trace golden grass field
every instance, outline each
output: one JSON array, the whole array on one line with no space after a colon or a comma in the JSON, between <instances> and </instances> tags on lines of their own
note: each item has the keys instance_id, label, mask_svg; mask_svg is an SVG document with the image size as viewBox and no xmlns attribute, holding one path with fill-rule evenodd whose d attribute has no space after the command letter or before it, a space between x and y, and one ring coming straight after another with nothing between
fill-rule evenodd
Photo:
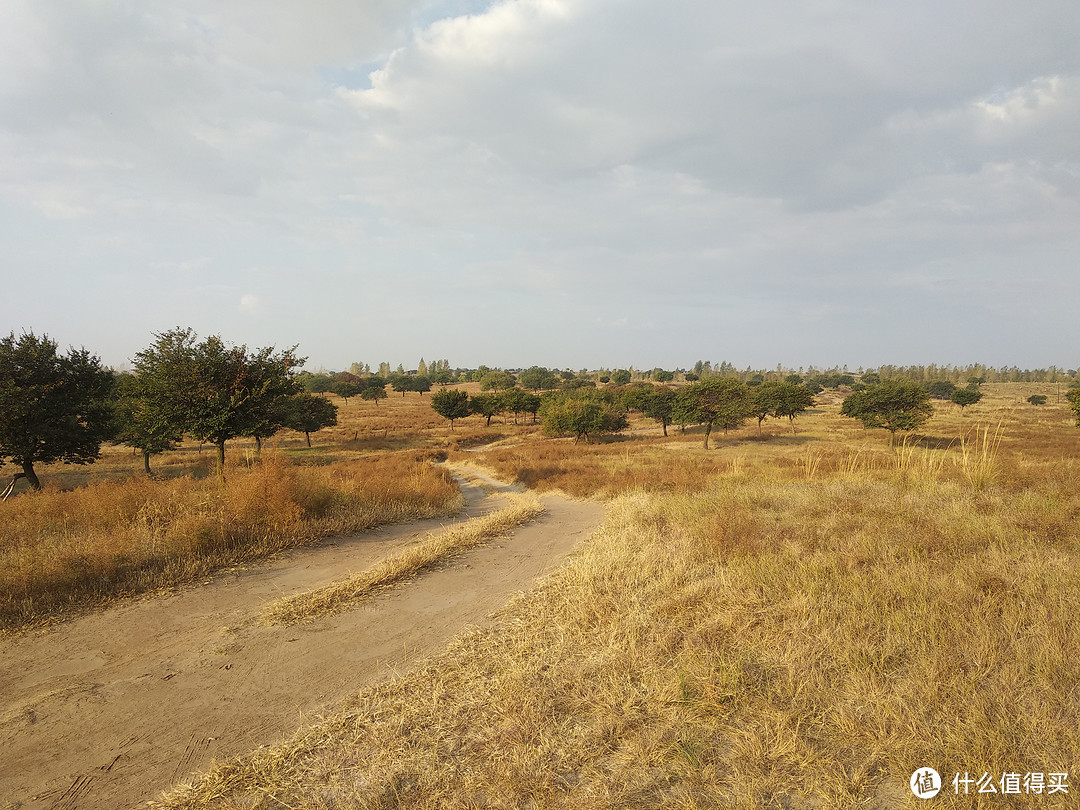
<instances>
[{"instance_id":1,"label":"golden grass field","mask_svg":"<svg viewBox=\"0 0 1080 810\"><path fill-rule=\"evenodd\" d=\"M281 436L273 462L230 473L224 486L239 488L226 502L243 503L246 475L273 516L259 523L270 536L302 525L307 505L298 494L279 510L277 489L307 492L309 472L334 477L352 465L443 452L530 487L607 500L610 511L604 527L534 591L505 607L495 628L465 634L444 654L390 682L361 692L350 706L283 743L216 766L203 779L174 791L157 806L171 808L710 808L1077 807L1080 779L1080 433L1053 385L985 384L985 400L963 413L945 402L925 429L891 451L885 431L869 431L839 415L840 397L826 393L795 427L768 421L761 439L754 424L722 437L706 452L696 431L664 437L647 420L632 420L632 435L589 445L542 438L535 426L464 418L452 433L418 394L390 398L378 406L350 400L338 428L312 435L317 446L308 452L301 437ZM98 516L99 526L55 530L50 551L132 524L132 510L101 495L82 507L63 498L91 497L97 485L67 493L53 491L4 504L5 515L56 498L22 526L85 510ZM1069 792L1002 794L1004 776L1065 773ZM947 786L930 804L914 797L907 785L913 770L938 769ZM133 479L117 488L211 487L176 509L185 515L216 483L177 476L157 483ZM992 777L998 794L953 794L953 773ZM1031 393L1047 393L1051 403L1038 409L1023 402Z\"/></svg>"}]
</instances>

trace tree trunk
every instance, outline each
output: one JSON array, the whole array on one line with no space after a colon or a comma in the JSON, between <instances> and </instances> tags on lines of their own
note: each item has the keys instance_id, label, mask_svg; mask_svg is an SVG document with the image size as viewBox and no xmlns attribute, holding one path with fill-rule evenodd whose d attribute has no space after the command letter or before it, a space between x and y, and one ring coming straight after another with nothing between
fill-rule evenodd
<instances>
[{"instance_id":1,"label":"tree trunk","mask_svg":"<svg viewBox=\"0 0 1080 810\"><path fill-rule=\"evenodd\" d=\"M33 468L33 461L23 461L21 465L22 466L23 474L30 486L35 491L40 491L41 485L39 480Z\"/></svg>"},{"instance_id":2,"label":"tree trunk","mask_svg":"<svg viewBox=\"0 0 1080 810\"><path fill-rule=\"evenodd\" d=\"M663 436L666 437L668 436L667 429L667 424L666 422L662 422L663 432Z\"/></svg>"},{"instance_id":3,"label":"tree trunk","mask_svg":"<svg viewBox=\"0 0 1080 810\"><path fill-rule=\"evenodd\" d=\"M221 440L216 443L217 451L217 463L219 476L224 476L225 458L225 447L226 443L225 440Z\"/></svg>"},{"instance_id":4,"label":"tree trunk","mask_svg":"<svg viewBox=\"0 0 1080 810\"><path fill-rule=\"evenodd\" d=\"M707 422L706 426L703 445L704 449L709 450L709 445L708 443L712 428L712 422Z\"/></svg>"},{"instance_id":5,"label":"tree trunk","mask_svg":"<svg viewBox=\"0 0 1080 810\"><path fill-rule=\"evenodd\" d=\"M308 449L309 448L311 448L310 432L305 432L306 440Z\"/></svg>"},{"instance_id":6,"label":"tree trunk","mask_svg":"<svg viewBox=\"0 0 1080 810\"><path fill-rule=\"evenodd\" d=\"M144 470L148 477L152 475L150 464L150 455L149 451L143 450L143 454Z\"/></svg>"}]
</instances>

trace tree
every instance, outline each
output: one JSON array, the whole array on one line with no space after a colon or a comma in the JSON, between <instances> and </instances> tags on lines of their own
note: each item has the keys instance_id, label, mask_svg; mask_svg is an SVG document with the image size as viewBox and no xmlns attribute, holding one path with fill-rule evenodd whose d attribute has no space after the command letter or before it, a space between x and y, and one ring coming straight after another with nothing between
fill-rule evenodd
<instances>
[{"instance_id":1,"label":"tree","mask_svg":"<svg viewBox=\"0 0 1080 810\"><path fill-rule=\"evenodd\" d=\"M632 378L631 371L624 369L619 369L612 372L610 376L613 384L620 386L629 384Z\"/></svg>"},{"instance_id":2,"label":"tree","mask_svg":"<svg viewBox=\"0 0 1080 810\"><path fill-rule=\"evenodd\" d=\"M778 383L779 388L777 400L770 414L777 418L788 418L794 435L795 432L794 418L814 405L814 395L809 389L802 385L786 382Z\"/></svg>"},{"instance_id":3,"label":"tree","mask_svg":"<svg viewBox=\"0 0 1080 810\"><path fill-rule=\"evenodd\" d=\"M667 426L672 423L676 393L674 389L662 387L653 389L649 394L643 412L645 416L661 423L664 437L667 437Z\"/></svg>"},{"instance_id":4,"label":"tree","mask_svg":"<svg viewBox=\"0 0 1080 810\"><path fill-rule=\"evenodd\" d=\"M1046 404L1049 398L1045 395L1040 395L1036 394L1031 396L1027 398L1027 402L1032 405L1037 406L1041 406Z\"/></svg>"},{"instance_id":5,"label":"tree","mask_svg":"<svg viewBox=\"0 0 1080 810\"><path fill-rule=\"evenodd\" d=\"M953 382L945 380L930 381L926 386L927 390L932 398L942 400L950 400L957 387Z\"/></svg>"},{"instance_id":6,"label":"tree","mask_svg":"<svg viewBox=\"0 0 1080 810\"><path fill-rule=\"evenodd\" d=\"M360 377L349 372L342 372L333 375L331 383L328 390L344 399L346 404L349 398L357 395L362 392L364 385L364 380Z\"/></svg>"},{"instance_id":7,"label":"tree","mask_svg":"<svg viewBox=\"0 0 1080 810\"><path fill-rule=\"evenodd\" d=\"M482 376L479 381L481 391L492 391L497 393L501 390L505 390L514 386L517 381L513 374L505 371L489 371Z\"/></svg>"},{"instance_id":8,"label":"tree","mask_svg":"<svg viewBox=\"0 0 1080 810\"><path fill-rule=\"evenodd\" d=\"M587 443L590 435L618 432L627 427L626 417L614 407L604 402L562 395L547 397L540 406L539 413L545 434L554 436L569 434L575 436L575 444L583 438Z\"/></svg>"},{"instance_id":9,"label":"tree","mask_svg":"<svg viewBox=\"0 0 1080 810\"><path fill-rule=\"evenodd\" d=\"M271 346L249 354L246 346L229 346L218 336L210 336L199 344L192 329L175 329L158 335L153 345L135 356L134 368L149 406L164 420L201 441L210 442L217 447L219 473L224 470L226 441L242 436L267 437L282 426L282 401L300 390L292 371L305 361L295 355L295 347L276 353Z\"/></svg>"},{"instance_id":10,"label":"tree","mask_svg":"<svg viewBox=\"0 0 1080 810\"><path fill-rule=\"evenodd\" d=\"M144 471L151 476L150 457L174 449L182 439L182 430L166 420L150 406L140 387L140 380L135 374L121 374L117 379L117 396L114 402L115 431L112 440L117 443L142 451Z\"/></svg>"},{"instance_id":11,"label":"tree","mask_svg":"<svg viewBox=\"0 0 1080 810\"><path fill-rule=\"evenodd\" d=\"M780 382L768 382L758 386L751 392L751 402L752 406L751 415L758 421L758 435L762 436L762 423L767 417L775 415L775 411L781 404Z\"/></svg>"},{"instance_id":12,"label":"tree","mask_svg":"<svg viewBox=\"0 0 1080 810\"><path fill-rule=\"evenodd\" d=\"M305 434L307 446L311 447L310 433L315 432L323 428L337 425L338 407L325 398L304 392L296 394L284 402L283 426Z\"/></svg>"},{"instance_id":13,"label":"tree","mask_svg":"<svg viewBox=\"0 0 1080 810\"><path fill-rule=\"evenodd\" d=\"M956 388L951 394L949 399L960 407L962 413L967 406L975 404L981 400L984 394L972 385L965 388Z\"/></svg>"},{"instance_id":14,"label":"tree","mask_svg":"<svg viewBox=\"0 0 1080 810\"><path fill-rule=\"evenodd\" d=\"M402 372L399 372L392 375L389 379L389 383L394 391L402 393L403 398L408 390L410 390L410 381L408 376Z\"/></svg>"},{"instance_id":15,"label":"tree","mask_svg":"<svg viewBox=\"0 0 1080 810\"><path fill-rule=\"evenodd\" d=\"M518 415L524 413L532 413L535 417L540 405L540 398L536 395L528 392L521 388L515 386L504 391L499 395L503 410L514 414L516 424Z\"/></svg>"},{"instance_id":16,"label":"tree","mask_svg":"<svg viewBox=\"0 0 1080 810\"><path fill-rule=\"evenodd\" d=\"M409 382L408 390L419 392L421 396L426 392L430 391L432 386L430 378L425 375L416 375L408 378Z\"/></svg>"},{"instance_id":17,"label":"tree","mask_svg":"<svg viewBox=\"0 0 1080 810\"><path fill-rule=\"evenodd\" d=\"M618 401L624 408L627 412L634 410L644 413L649 401L654 388L650 383L645 382L641 382L636 384L628 386L619 391Z\"/></svg>"},{"instance_id":18,"label":"tree","mask_svg":"<svg viewBox=\"0 0 1080 810\"><path fill-rule=\"evenodd\" d=\"M849 395L842 404L841 414L861 421L867 429L884 428L890 432L890 445L894 445L896 432L916 430L928 421L934 412L929 393L920 384L900 378L888 380Z\"/></svg>"},{"instance_id":19,"label":"tree","mask_svg":"<svg viewBox=\"0 0 1080 810\"><path fill-rule=\"evenodd\" d=\"M360 395L363 400L368 401L374 401L377 407L379 399L387 398L387 394L384 387L387 385L387 380L380 376L374 375L365 379Z\"/></svg>"},{"instance_id":20,"label":"tree","mask_svg":"<svg viewBox=\"0 0 1080 810\"><path fill-rule=\"evenodd\" d=\"M546 368L537 366L533 366L521 372L518 376L519 382L523 388L530 389L534 391L541 390L554 389L558 384L558 380L555 374Z\"/></svg>"},{"instance_id":21,"label":"tree","mask_svg":"<svg viewBox=\"0 0 1080 810\"><path fill-rule=\"evenodd\" d=\"M1070 404L1070 407L1073 411L1076 418L1076 426L1080 428L1080 388L1076 387L1071 387L1069 391L1066 393L1066 397Z\"/></svg>"},{"instance_id":22,"label":"tree","mask_svg":"<svg viewBox=\"0 0 1080 810\"><path fill-rule=\"evenodd\" d=\"M657 368L652 372L652 379L657 382L664 383L672 381L675 377L673 372Z\"/></svg>"},{"instance_id":23,"label":"tree","mask_svg":"<svg viewBox=\"0 0 1080 810\"><path fill-rule=\"evenodd\" d=\"M498 394L479 394L471 398L469 404L470 412L486 417L486 426L490 426L491 417L504 411L502 399Z\"/></svg>"},{"instance_id":24,"label":"tree","mask_svg":"<svg viewBox=\"0 0 1080 810\"><path fill-rule=\"evenodd\" d=\"M456 419L468 416L470 412L469 399L467 392L459 389L443 389L434 393L431 399L431 405L437 414L450 421L451 430L453 430L453 424Z\"/></svg>"},{"instance_id":25,"label":"tree","mask_svg":"<svg viewBox=\"0 0 1080 810\"><path fill-rule=\"evenodd\" d=\"M13 333L0 341L0 466L8 459L21 468L5 492L5 499L20 478L25 478L32 489L39 490L41 486L33 464L59 461L75 464L93 463L99 456L101 443L109 438L115 427L110 399L115 383L112 372L102 367L99 359L84 349L71 349L63 356L57 354L57 344L44 335L39 338L32 333L25 333L18 338Z\"/></svg>"},{"instance_id":26,"label":"tree","mask_svg":"<svg viewBox=\"0 0 1080 810\"><path fill-rule=\"evenodd\" d=\"M709 438L715 426L725 431L737 428L752 414L752 404L748 388L742 381L732 377L717 377L713 376L684 388L676 396L675 411L676 422L682 417L689 423L704 424L706 429L703 444L707 450Z\"/></svg>"}]
</instances>

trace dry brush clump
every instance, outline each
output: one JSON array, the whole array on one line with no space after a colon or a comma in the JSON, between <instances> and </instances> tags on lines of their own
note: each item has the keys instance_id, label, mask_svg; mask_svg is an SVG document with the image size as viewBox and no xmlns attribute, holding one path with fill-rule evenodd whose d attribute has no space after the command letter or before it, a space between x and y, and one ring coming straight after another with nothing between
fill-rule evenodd
<instances>
[{"instance_id":1,"label":"dry brush clump","mask_svg":"<svg viewBox=\"0 0 1080 810\"><path fill-rule=\"evenodd\" d=\"M1080 772L1080 589L1076 582L1080 543L1074 518L1080 515L1080 484L1049 484L1046 493L977 490L958 479L931 490L898 476L833 475L809 480L741 472L719 477L695 494L631 494L617 500L603 529L537 590L507 607L497 628L468 634L424 668L362 694L355 706L281 745L217 767L205 780L175 793L163 806L174 808L714 807L905 807L908 777L919 766L943 772ZM969 807L971 798L942 794L939 807ZM1039 807L1066 807L1060 797L1043 797Z\"/></svg>"},{"instance_id":2,"label":"dry brush clump","mask_svg":"<svg viewBox=\"0 0 1080 810\"><path fill-rule=\"evenodd\" d=\"M260 464L230 470L226 479L184 477L159 481L143 478L95 483L69 491L49 489L4 503L0 535L0 628L11 628L52 617L66 609L196 580L219 568L315 541L329 535L360 531L385 523L451 514L462 506L461 495L448 472L432 464L424 453L408 452L355 460L325 467L300 467L269 456Z\"/></svg>"}]
</instances>

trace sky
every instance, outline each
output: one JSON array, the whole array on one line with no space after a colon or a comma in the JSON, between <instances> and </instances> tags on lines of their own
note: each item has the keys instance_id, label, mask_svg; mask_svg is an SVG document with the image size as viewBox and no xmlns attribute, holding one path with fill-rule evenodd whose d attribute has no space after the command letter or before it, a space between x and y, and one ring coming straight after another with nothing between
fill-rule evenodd
<instances>
[{"instance_id":1,"label":"sky","mask_svg":"<svg viewBox=\"0 0 1080 810\"><path fill-rule=\"evenodd\" d=\"M123 367L160 332L180 326L250 347L298 345L311 370L448 358L452 367L686 368L701 360L764 368L941 364L1076 368L1080 259L1080 4L1073 0L780 1L524 0L4 0L0 7L0 332L47 334L62 346L85 346L113 367Z\"/></svg>"}]
</instances>

